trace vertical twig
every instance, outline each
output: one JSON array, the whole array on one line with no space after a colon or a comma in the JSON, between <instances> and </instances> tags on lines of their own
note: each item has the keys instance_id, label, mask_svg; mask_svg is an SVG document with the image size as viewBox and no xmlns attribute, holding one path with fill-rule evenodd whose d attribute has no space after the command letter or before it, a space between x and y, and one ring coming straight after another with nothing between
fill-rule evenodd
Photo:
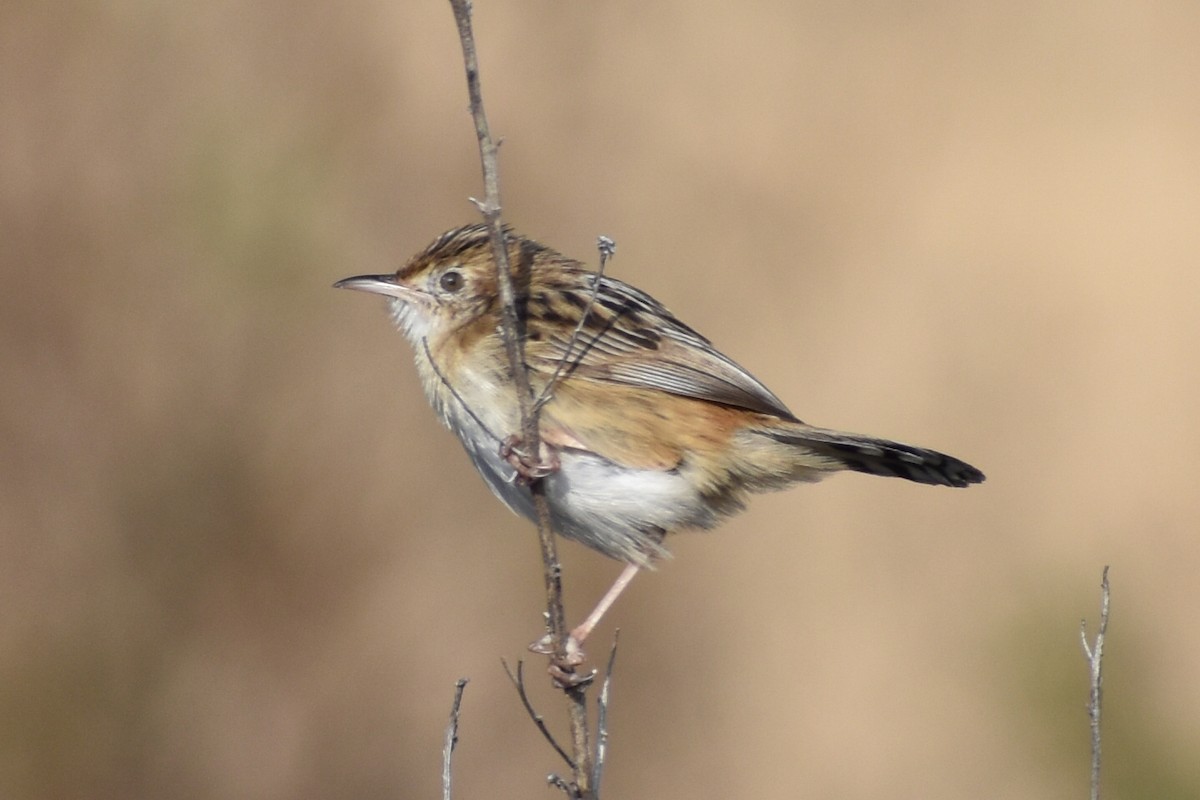
<instances>
[{"instance_id":1,"label":"vertical twig","mask_svg":"<svg viewBox=\"0 0 1200 800\"><path fill-rule=\"evenodd\" d=\"M478 140L485 188L485 201L475 201L489 228L497 270L497 278L502 307L502 330L520 412L522 444L536 460L540 451L540 432L532 401L532 391L525 362L514 288L501 216L497 157L498 147L491 136L483 105L478 62L471 24L471 5L469 0L450 0L457 25L464 58L470 106ZM549 511L541 481L534 479L530 486L533 497L546 577L548 625L557 650L565 659L566 629L561 598L561 572L551 528Z\"/></svg>"},{"instance_id":2,"label":"vertical twig","mask_svg":"<svg viewBox=\"0 0 1200 800\"><path fill-rule=\"evenodd\" d=\"M488 227L495 258L503 322L502 333L517 393L524 443L536 456L540 437L535 418L530 415L532 393L525 361L507 247L501 216L497 153L498 146L491 136L483 105L478 61L471 23L471 5L469 0L450 0L457 26L463 53L470 107L478 140L485 191L484 201L472 199L482 215Z\"/></svg>"},{"instance_id":3,"label":"vertical twig","mask_svg":"<svg viewBox=\"0 0 1200 800\"><path fill-rule=\"evenodd\" d=\"M502 330L520 412L522 445L536 461L540 456L540 431L524 355L519 318L501 215L496 142L492 139L484 110L476 49L472 29L470 0L450 0L462 48L471 110L478 141L485 189L485 200L475 202L488 226L496 264L499 292L502 305ZM555 650L555 661L566 662L567 631L562 600L561 573L543 483L535 478L530 485L543 561L546 596L547 624ZM589 745L585 685L564 686L567 697L574 758L574 793L580 798L591 798L592 756Z\"/></svg>"},{"instance_id":4,"label":"vertical twig","mask_svg":"<svg viewBox=\"0 0 1200 800\"><path fill-rule=\"evenodd\" d=\"M608 735L607 718L611 680L617 652L619 633L619 628L614 634L613 642L600 691L597 700L597 731L596 754L592 785L595 795L599 797L603 771L607 754Z\"/></svg>"},{"instance_id":5,"label":"vertical twig","mask_svg":"<svg viewBox=\"0 0 1200 800\"><path fill-rule=\"evenodd\" d=\"M457 733L460 707L465 687L468 682L468 678L460 678L456 683L456 688L449 721L446 730L443 751L443 770L442 774L443 800L451 800L452 767L452 756L457 743Z\"/></svg>"},{"instance_id":6,"label":"vertical twig","mask_svg":"<svg viewBox=\"0 0 1200 800\"><path fill-rule=\"evenodd\" d=\"M1102 573L1101 592L1101 611L1098 629L1093 643L1089 645L1086 620L1081 620L1080 634L1082 647L1089 666L1090 688L1087 707L1090 724L1091 740L1091 755L1090 796L1091 800L1100 800L1101 734L1102 666L1103 649L1109 617L1110 599L1110 590L1108 578L1109 567L1105 566Z\"/></svg>"}]
</instances>

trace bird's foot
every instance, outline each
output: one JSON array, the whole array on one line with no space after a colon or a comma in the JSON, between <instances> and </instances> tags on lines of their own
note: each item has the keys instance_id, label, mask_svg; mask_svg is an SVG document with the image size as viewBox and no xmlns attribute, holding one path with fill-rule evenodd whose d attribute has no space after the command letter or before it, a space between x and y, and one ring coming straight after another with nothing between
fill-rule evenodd
<instances>
[{"instance_id":1,"label":"bird's foot","mask_svg":"<svg viewBox=\"0 0 1200 800\"><path fill-rule=\"evenodd\" d=\"M556 453L543 445L540 458L535 458L521 448L522 439L514 434L506 438L500 445L499 456L515 469L514 482L520 485L528 485L534 481L546 477L560 470L561 464Z\"/></svg>"},{"instance_id":2,"label":"bird's foot","mask_svg":"<svg viewBox=\"0 0 1200 800\"><path fill-rule=\"evenodd\" d=\"M548 672L559 688L572 688L586 685L594 680L595 671L581 673L575 670L584 662L586 656L579 641L572 635L568 636L563 654L559 656L552 635L548 633L545 636L529 645L529 650L550 657Z\"/></svg>"}]
</instances>

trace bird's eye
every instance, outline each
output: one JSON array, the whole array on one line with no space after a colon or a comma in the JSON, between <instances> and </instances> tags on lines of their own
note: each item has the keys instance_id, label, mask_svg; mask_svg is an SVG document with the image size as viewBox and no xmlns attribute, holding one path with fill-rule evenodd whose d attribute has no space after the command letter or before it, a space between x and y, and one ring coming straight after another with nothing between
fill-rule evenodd
<instances>
[{"instance_id":1,"label":"bird's eye","mask_svg":"<svg viewBox=\"0 0 1200 800\"><path fill-rule=\"evenodd\" d=\"M457 292L463 287L464 279L461 273L456 270L448 270L441 275L439 279L439 285L442 290L451 293Z\"/></svg>"}]
</instances>

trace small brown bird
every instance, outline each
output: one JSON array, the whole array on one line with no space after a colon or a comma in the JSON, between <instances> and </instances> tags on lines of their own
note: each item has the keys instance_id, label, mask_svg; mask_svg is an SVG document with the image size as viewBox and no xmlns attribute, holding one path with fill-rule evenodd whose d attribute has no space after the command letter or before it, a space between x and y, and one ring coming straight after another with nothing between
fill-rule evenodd
<instances>
[{"instance_id":1,"label":"small brown bird","mask_svg":"<svg viewBox=\"0 0 1200 800\"><path fill-rule=\"evenodd\" d=\"M664 536L687 528L708 528L743 508L747 495L817 480L837 471L848 470L960 488L985 480L982 472L965 462L930 449L812 426L800 421L770 390L649 295L626 283L595 272L537 242L507 230L506 235L529 376L535 395L555 381L541 413L542 461L553 465L544 480L555 531L628 565L593 613L571 633L575 649L639 569L666 555ZM533 518L531 491L514 469L510 436L521 429L517 398L501 331L501 309L488 228L480 223L445 232L394 274L356 276L334 285L387 296L394 321L412 344L425 393L444 424L457 435L491 490L514 512Z\"/></svg>"}]
</instances>

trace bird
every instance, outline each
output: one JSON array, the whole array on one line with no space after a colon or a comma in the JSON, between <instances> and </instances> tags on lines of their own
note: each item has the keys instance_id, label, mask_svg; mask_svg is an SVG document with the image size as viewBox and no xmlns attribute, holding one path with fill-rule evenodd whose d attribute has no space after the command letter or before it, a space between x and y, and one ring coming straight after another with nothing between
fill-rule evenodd
<instances>
[{"instance_id":1,"label":"bird","mask_svg":"<svg viewBox=\"0 0 1200 800\"><path fill-rule=\"evenodd\" d=\"M491 491L515 513L535 519L530 482L541 479L554 532L626 565L592 613L569 634L568 663L582 662L581 644L637 573L668 556L666 537L686 529L707 529L744 508L749 495L813 481L846 470L934 485L966 487L986 479L978 468L937 450L806 424L759 380L647 293L506 227L502 228L514 289L516 314L529 383L540 404L540 452L524 453L516 434L521 428L520 405L502 331L502 306L488 225L479 222L445 231L393 273L354 276L337 281L333 286L385 296L393 322L411 344L422 389L442 423L455 434ZM543 639L540 652L551 652Z\"/></svg>"}]
</instances>

